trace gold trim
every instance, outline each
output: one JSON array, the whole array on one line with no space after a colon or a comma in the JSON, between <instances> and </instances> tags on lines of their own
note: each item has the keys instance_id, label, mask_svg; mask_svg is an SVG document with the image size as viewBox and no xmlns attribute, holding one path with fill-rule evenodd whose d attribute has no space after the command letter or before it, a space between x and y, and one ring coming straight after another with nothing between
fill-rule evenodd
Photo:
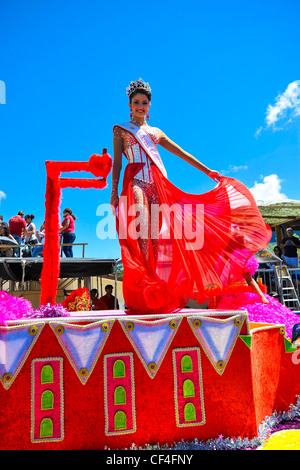
<instances>
[{"instance_id":1,"label":"gold trim","mask_svg":"<svg viewBox=\"0 0 300 470\"><path fill-rule=\"evenodd\" d=\"M148 365L149 372L150 371L152 372L156 370L157 366L158 365L154 362L150 362Z\"/></svg>"},{"instance_id":2,"label":"gold trim","mask_svg":"<svg viewBox=\"0 0 300 470\"><path fill-rule=\"evenodd\" d=\"M62 325L58 325L55 329L55 330L58 335L62 335L63 334L65 330L63 326Z\"/></svg>"},{"instance_id":3,"label":"gold trim","mask_svg":"<svg viewBox=\"0 0 300 470\"><path fill-rule=\"evenodd\" d=\"M132 322L127 322L125 325L126 330L128 331L132 331L134 328L134 323Z\"/></svg>"},{"instance_id":4,"label":"gold trim","mask_svg":"<svg viewBox=\"0 0 300 470\"><path fill-rule=\"evenodd\" d=\"M201 320L199 319L195 319L193 322L194 329L195 328L200 328L202 324Z\"/></svg>"},{"instance_id":5,"label":"gold trim","mask_svg":"<svg viewBox=\"0 0 300 470\"><path fill-rule=\"evenodd\" d=\"M84 377L84 378L88 376L89 372L87 368L82 368L79 370L79 374L83 377Z\"/></svg>"},{"instance_id":6,"label":"gold trim","mask_svg":"<svg viewBox=\"0 0 300 470\"><path fill-rule=\"evenodd\" d=\"M31 326L28 331L28 332L31 336L35 336L38 332L38 328L35 326Z\"/></svg>"},{"instance_id":7,"label":"gold trim","mask_svg":"<svg viewBox=\"0 0 300 470\"><path fill-rule=\"evenodd\" d=\"M3 377L3 381L6 382L6 383L11 381L13 377L14 376L10 373L5 373Z\"/></svg>"},{"instance_id":8,"label":"gold trim","mask_svg":"<svg viewBox=\"0 0 300 470\"><path fill-rule=\"evenodd\" d=\"M108 323L103 323L101 326L102 333L103 331L104 333L109 331L109 325Z\"/></svg>"}]
</instances>

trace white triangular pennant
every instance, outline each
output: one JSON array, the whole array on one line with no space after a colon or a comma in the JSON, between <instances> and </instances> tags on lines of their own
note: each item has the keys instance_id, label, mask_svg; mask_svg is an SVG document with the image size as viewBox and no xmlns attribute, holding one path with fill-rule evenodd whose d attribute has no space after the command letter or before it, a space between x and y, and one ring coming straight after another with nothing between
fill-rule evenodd
<instances>
[{"instance_id":1,"label":"white triangular pennant","mask_svg":"<svg viewBox=\"0 0 300 470\"><path fill-rule=\"evenodd\" d=\"M155 376L162 362L164 357L179 326L181 319L172 317L162 320L151 321L135 320L119 320L119 322L142 362L151 378Z\"/></svg>"},{"instance_id":2,"label":"white triangular pennant","mask_svg":"<svg viewBox=\"0 0 300 470\"><path fill-rule=\"evenodd\" d=\"M72 365L80 380L84 384L86 383L92 372L99 357L110 332L113 322L108 320L101 321L86 325L69 324L52 322L50 324L51 327Z\"/></svg>"},{"instance_id":3,"label":"white triangular pennant","mask_svg":"<svg viewBox=\"0 0 300 470\"><path fill-rule=\"evenodd\" d=\"M14 326L0 327L0 381L5 389L9 389L26 360L31 350L44 326L44 323L32 323L34 324L18 325Z\"/></svg>"},{"instance_id":4,"label":"white triangular pennant","mask_svg":"<svg viewBox=\"0 0 300 470\"><path fill-rule=\"evenodd\" d=\"M236 341L239 335L245 316L242 314L238 314L224 319L201 316L197 318L189 316L188 321L196 337L197 337L214 368L219 374L223 373L228 362Z\"/></svg>"}]
</instances>

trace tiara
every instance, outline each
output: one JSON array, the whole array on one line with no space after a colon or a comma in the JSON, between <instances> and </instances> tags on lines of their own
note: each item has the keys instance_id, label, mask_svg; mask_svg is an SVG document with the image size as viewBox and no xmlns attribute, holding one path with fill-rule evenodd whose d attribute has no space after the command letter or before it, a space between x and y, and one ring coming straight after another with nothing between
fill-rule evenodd
<instances>
[{"instance_id":1,"label":"tiara","mask_svg":"<svg viewBox=\"0 0 300 470\"><path fill-rule=\"evenodd\" d=\"M151 89L149 83L144 82L141 78L135 81L132 81L126 89L127 96L130 98L131 94L137 89L142 89L146 91L151 93Z\"/></svg>"}]
</instances>

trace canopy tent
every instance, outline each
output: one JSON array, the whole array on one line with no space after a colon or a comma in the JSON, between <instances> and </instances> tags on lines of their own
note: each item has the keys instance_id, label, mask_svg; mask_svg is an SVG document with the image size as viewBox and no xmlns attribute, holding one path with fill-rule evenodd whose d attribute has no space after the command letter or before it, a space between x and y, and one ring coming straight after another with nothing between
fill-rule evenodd
<instances>
[{"instance_id":1,"label":"canopy tent","mask_svg":"<svg viewBox=\"0 0 300 470\"><path fill-rule=\"evenodd\" d=\"M262 216L264 220L272 229L276 234L276 238L278 246L285 235L285 230L288 226L292 227L294 231L300 231L300 201L292 200L285 200L283 201L278 201L268 202L258 201L258 207Z\"/></svg>"},{"instance_id":2,"label":"canopy tent","mask_svg":"<svg viewBox=\"0 0 300 470\"><path fill-rule=\"evenodd\" d=\"M78 258L62 258L60 261L60 270L59 277L60 279L69 278L80 278L105 275L114 273L114 267L117 263L117 260L113 259L100 259ZM43 258L0 258L0 277L4 280L8 280L20 282L35 280L40 280L43 263Z\"/></svg>"},{"instance_id":3,"label":"canopy tent","mask_svg":"<svg viewBox=\"0 0 300 470\"><path fill-rule=\"evenodd\" d=\"M266 248L263 249L258 251L255 255L255 257L259 264L264 264L268 263L273 264L280 262L281 264L281 259L275 255L272 251Z\"/></svg>"}]
</instances>

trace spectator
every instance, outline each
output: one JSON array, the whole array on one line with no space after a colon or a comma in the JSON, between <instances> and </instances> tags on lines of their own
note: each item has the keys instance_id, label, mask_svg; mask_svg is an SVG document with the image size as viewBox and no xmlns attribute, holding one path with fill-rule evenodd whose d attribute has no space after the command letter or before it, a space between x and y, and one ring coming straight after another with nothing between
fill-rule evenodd
<instances>
[{"instance_id":1,"label":"spectator","mask_svg":"<svg viewBox=\"0 0 300 470\"><path fill-rule=\"evenodd\" d=\"M300 241L297 237L293 236L293 229L289 227L289 228L286 229L286 235L285 239L284 237L280 246L283 252L284 258L285 256L286 263L292 267L298 267L298 261L297 248L300 248Z\"/></svg>"},{"instance_id":2,"label":"spectator","mask_svg":"<svg viewBox=\"0 0 300 470\"><path fill-rule=\"evenodd\" d=\"M107 308L105 302L100 299L99 298L99 294L98 290L94 288L90 292L91 302L91 306L92 310L106 310Z\"/></svg>"},{"instance_id":3,"label":"spectator","mask_svg":"<svg viewBox=\"0 0 300 470\"><path fill-rule=\"evenodd\" d=\"M11 248L1 248L1 244L5 245L7 243L3 242L3 244L1 241L0 248L0 256L3 257L13 257L14 255L14 250L11 246ZM0 236L9 238L15 241L15 239L10 233L9 229L5 224L1 223L0 226Z\"/></svg>"},{"instance_id":4,"label":"spectator","mask_svg":"<svg viewBox=\"0 0 300 470\"><path fill-rule=\"evenodd\" d=\"M32 249L32 257L43 256L43 252L45 241L45 232L44 230L42 231L36 231L36 233L39 244L43 245L41 246L34 246Z\"/></svg>"},{"instance_id":5,"label":"spectator","mask_svg":"<svg viewBox=\"0 0 300 470\"><path fill-rule=\"evenodd\" d=\"M4 216L0 215L0 225L8 227L8 224L7 223L3 221L3 217Z\"/></svg>"},{"instance_id":6,"label":"spectator","mask_svg":"<svg viewBox=\"0 0 300 470\"><path fill-rule=\"evenodd\" d=\"M21 239L23 230L26 229L26 223L23 217L24 217L24 213L23 211L19 211L17 215L9 219L9 229L11 234L15 239L17 241L18 245L21 245L22 241ZM14 253L18 256L20 256L20 249L18 248L14 249Z\"/></svg>"},{"instance_id":7,"label":"spectator","mask_svg":"<svg viewBox=\"0 0 300 470\"><path fill-rule=\"evenodd\" d=\"M105 287L106 294L100 298L105 304L107 309L111 310L115 309L115 298L112 294L113 286L109 284ZM116 301L116 309L119 309L119 306L117 298Z\"/></svg>"},{"instance_id":8,"label":"spectator","mask_svg":"<svg viewBox=\"0 0 300 470\"><path fill-rule=\"evenodd\" d=\"M62 235L62 243L65 244L73 244L76 238L75 231L75 223L76 217L72 212L71 208L67 208L63 210L63 215L64 219L61 225L60 231ZM64 246L63 245L62 250L66 257L73 257L73 252L72 245L69 246Z\"/></svg>"},{"instance_id":9,"label":"spectator","mask_svg":"<svg viewBox=\"0 0 300 470\"><path fill-rule=\"evenodd\" d=\"M25 239L25 244L36 245L38 242L36 234L36 230L35 225L32 221L34 219L34 215L33 214L31 215L26 215L25 217L25 221L27 225L27 226L23 233L24 233Z\"/></svg>"},{"instance_id":10,"label":"spectator","mask_svg":"<svg viewBox=\"0 0 300 470\"><path fill-rule=\"evenodd\" d=\"M279 258L280 258L283 264L287 266L288 266L288 264L286 260L284 255L282 255L282 252L280 246L276 245L273 250L274 254ZM274 264L279 265L281 264L279 261Z\"/></svg>"}]
</instances>

